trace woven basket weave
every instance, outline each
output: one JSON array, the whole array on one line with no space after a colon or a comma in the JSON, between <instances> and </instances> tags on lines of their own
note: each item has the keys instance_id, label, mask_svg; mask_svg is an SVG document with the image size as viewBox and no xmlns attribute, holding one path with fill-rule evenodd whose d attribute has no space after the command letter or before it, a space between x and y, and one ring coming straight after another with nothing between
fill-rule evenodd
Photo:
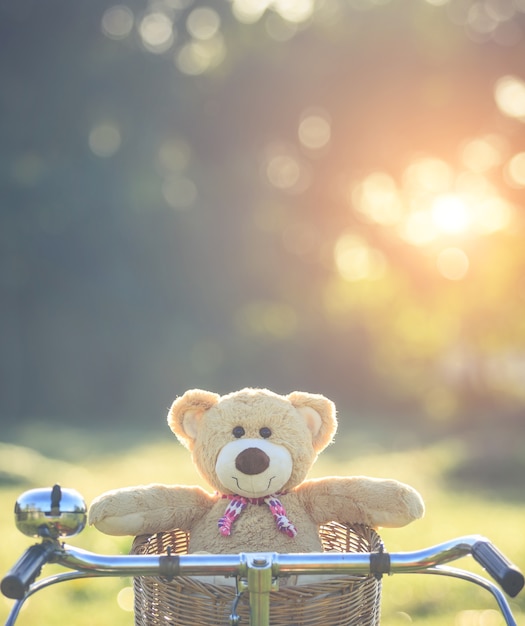
<instances>
[{"instance_id":1,"label":"woven basket weave","mask_svg":"<svg viewBox=\"0 0 525 626\"><path fill-rule=\"evenodd\" d=\"M310 584L283 586L277 591L271 593L270 620L271 626L375 626L379 625L380 609L381 581L372 576L344 576ZM213 584L187 577L178 577L169 582L157 577L137 577L134 582L135 600L135 626L211 626L228 625L235 596L235 587ZM375 552L382 549L381 539L373 529L359 525L349 526L332 523L320 527L320 534L324 551L349 552ZM136 538L131 552L135 554L165 554L170 550L172 554L187 554L189 535L179 529L170 532ZM241 596L236 611L241 618L240 625L249 626L249 601L247 592Z\"/></svg>"}]
</instances>

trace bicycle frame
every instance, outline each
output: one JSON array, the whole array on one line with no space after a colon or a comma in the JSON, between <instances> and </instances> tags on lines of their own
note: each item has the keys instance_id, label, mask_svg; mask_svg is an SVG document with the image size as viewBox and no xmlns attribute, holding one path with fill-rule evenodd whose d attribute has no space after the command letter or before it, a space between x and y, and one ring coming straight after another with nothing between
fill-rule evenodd
<instances>
[{"instance_id":1,"label":"bicycle frame","mask_svg":"<svg viewBox=\"0 0 525 626\"><path fill-rule=\"evenodd\" d=\"M168 556L137 555L103 556L63 544L56 539L46 539L30 548L2 581L2 593L16 600L5 626L13 626L24 602L38 591L57 583L81 578L155 576L171 579L177 576L219 576L236 577L238 593L249 593L250 626L269 626L270 591L278 589L280 577L296 574L370 575L421 573L459 578L480 586L493 595L508 626L517 626L505 596L495 584L483 577L468 571L447 566L447 564L470 555L483 565L511 597L517 595L523 586L523 575L482 536L469 535L414 552L336 553L285 554L273 553L244 553L233 555L186 555ZM33 582L43 562L56 563L70 570ZM238 621L233 608L230 624L235 625Z\"/></svg>"}]
</instances>

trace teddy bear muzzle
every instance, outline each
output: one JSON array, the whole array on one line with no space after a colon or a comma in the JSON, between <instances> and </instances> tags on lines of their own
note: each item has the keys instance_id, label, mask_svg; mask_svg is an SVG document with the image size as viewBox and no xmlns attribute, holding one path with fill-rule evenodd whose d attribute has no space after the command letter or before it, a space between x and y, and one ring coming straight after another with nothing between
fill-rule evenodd
<instances>
[{"instance_id":1,"label":"teddy bear muzzle","mask_svg":"<svg viewBox=\"0 0 525 626\"><path fill-rule=\"evenodd\" d=\"M219 452L216 463L216 473L226 493L238 494L247 497L262 497L279 492L288 481L292 472L293 462L290 454L285 447L265 440L255 439L240 439L226 444Z\"/></svg>"}]
</instances>

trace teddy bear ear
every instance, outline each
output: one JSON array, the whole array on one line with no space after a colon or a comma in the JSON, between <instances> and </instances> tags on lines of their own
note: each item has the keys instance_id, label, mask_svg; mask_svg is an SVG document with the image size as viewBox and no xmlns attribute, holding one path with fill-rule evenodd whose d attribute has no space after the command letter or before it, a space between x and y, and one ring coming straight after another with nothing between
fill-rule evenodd
<instances>
[{"instance_id":1,"label":"teddy bear ear","mask_svg":"<svg viewBox=\"0 0 525 626\"><path fill-rule=\"evenodd\" d=\"M197 435L198 425L204 413L217 404L220 398L218 394L211 392L197 389L187 391L181 396L174 401L169 411L167 419L169 426L182 444L191 449L194 441Z\"/></svg>"},{"instance_id":2,"label":"teddy bear ear","mask_svg":"<svg viewBox=\"0 0 525 626\"><path fill-rule=\"evenodd\" d=\"M321 395L295 391L286 397L299 412L304 419L308 427L312 434L313 445L314 449L317 453L321 452L328 444L330 444L337 429L336 409L333 402Z\"/></svg>"}]
</instances>

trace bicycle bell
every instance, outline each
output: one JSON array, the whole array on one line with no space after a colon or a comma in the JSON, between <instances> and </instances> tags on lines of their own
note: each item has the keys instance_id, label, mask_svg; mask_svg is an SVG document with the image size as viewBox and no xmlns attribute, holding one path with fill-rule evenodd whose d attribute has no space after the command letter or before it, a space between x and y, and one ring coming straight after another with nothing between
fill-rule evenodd
<instances>
[{"instance_id":1,"label":"bicycle bell","mask_svg":"<svg viewBox=\"0 0 525 626\"><path fill-rule=\"evenodd\" d=\"M72 536L82 531L85 526L87 509L83 498L76 490L63 488L55 484L52 488L42 488L34 489L24 492L18 499L15 505L15 522L18 529L24 534L31 537L38 537L55 539L59 537Z\"/></svg>"}]
</instances>

